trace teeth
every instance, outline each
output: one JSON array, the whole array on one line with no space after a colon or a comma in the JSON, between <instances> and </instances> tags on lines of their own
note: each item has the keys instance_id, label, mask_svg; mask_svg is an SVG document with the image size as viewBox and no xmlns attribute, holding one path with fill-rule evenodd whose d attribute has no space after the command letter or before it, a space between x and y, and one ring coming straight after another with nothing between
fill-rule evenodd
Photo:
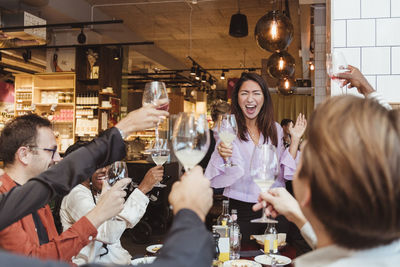
<instances>
[{"instance_id":1,"label":"teeth","mask_svg":"<svg viewBox=\"0 0 400 267\"><path fill-rule=\"evenodd\" d=\"M246 105L246 108L254 108L256 106L254 105Z\"/></svg>"}]
</instances>

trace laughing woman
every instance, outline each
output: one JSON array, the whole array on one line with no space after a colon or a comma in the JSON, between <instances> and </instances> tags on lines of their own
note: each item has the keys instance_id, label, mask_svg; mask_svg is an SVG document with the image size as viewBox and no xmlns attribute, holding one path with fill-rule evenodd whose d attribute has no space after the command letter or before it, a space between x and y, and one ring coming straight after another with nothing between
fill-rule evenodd
<instances>
[{"instance_id":1,"label":"laughing woman","mask_svg":"<svg viewBox=\"0 0 400 267\"><path fill-rule=\"evenodd\" d=\"M215 188L225 188L223 194L230 199L230 209L237 209L238 213L238 222L240 226L242 234L242 243L247 243L251 234L257 234L262 233L265 229L265 224L253 224L249 222L253 219L261 217L261 212L257 213L252 211L253 204L257 202L258 195L260 194L260 189L253 181L250 175L250 160L254 151L256 146L266 143L272 144L277 148L277 152L280 165L280 174L272 187L285 187L285 180L291 180L296 168L296 163L298 147L300 139L304 132L306 127L306 121L303 115L300 114L294 127L290 128L290 133L292 137L292 142L289 148L285 149L282 141L283 131L280 125L274 121L274 112L271 97L266 83L262 77L254 73L243 73L241 77L235 86L232 98L232 105L231 112L235 115L238 126L238 136L229 147L220 142L216 148L207 167L205 174L211 181L211 186ZM224 158L230 157L235 166L231 167L224 167Z\"/></svg>"}]
</instances>

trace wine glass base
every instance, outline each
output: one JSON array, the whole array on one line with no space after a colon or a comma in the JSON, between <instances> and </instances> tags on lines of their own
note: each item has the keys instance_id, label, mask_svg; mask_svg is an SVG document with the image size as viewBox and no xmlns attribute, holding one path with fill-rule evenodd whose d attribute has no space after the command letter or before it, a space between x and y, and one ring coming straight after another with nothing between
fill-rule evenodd
<instances>
[{"instance_id":1,"label":"wine glass base","mask_svg":"<svg viewBox=\"0 0 400 267\"><path fill-rule=\"evenodd\" d=\"M278 223L278 221L273 219L267 218L262 218L264 217L256 219L251 220L251 223Z\"/></svg>"}]
</instances>

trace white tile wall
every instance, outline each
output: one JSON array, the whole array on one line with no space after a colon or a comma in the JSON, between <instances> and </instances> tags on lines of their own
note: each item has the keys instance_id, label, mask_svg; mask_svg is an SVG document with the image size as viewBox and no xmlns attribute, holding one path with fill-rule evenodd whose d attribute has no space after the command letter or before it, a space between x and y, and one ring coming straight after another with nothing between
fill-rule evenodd
<instances>
[{"instance_id":1,"label":"white tile wall","mask_svg":"<svg viewBox=\"0 0 400 267\"><path fill-rule=\"evenodd\" d=\"M365 76L368 81L371 85L372 87L376 89L377 88L376 83L376 76L371 76L367 75Z\"/></svg>"},{"instance_id":2,"label":"white tile wall","mask_svg":"<svg viewBox=\"0 0 400 267\"><path fill-rule=\"evenodd\" d=\"M375 46L375 19L363 19L361 20L347 20L347 47L371 46Z\"/></svg>"},{"instance_id":3,"label":"white tile wall","mask_svg":"<svg viewBox=\"0 0 400 267\"><path fill-rule=\"evenodd\" d=\"M390 47L374 47L372 48L362 48L362 57L361 61L362 63L361 70L364 75L385 74L390 74L390 63L391 59L390 54Z\"/></svg>"},{"instance_id":4,"label":"white tile wall","mask_svg":"<svg viewBox=\"0 0 400 267\"><path fill-rule=\"evenodd\" d=\"M336 48L333 50L342 52L345 58L347 63L360 69L360 61L361 63L360 54L361 48Z\"/></svg>"},{"instance_id":5,"label":"white tile wall","mask_svg":"<svg viewBox=\"0 0 400 267\"><path fill-rule=\"evenodd\" d=\"M389 19L377 19L377 30L376 28L377 34L377 46L392 46L390 45L396 46L394 45L400 46L400 36L399 32L400 28L400 18L391 18Z\"/></svg>"},{"instance_id":6,"label":"white tile wall","mask_svg":"<svg viewBox=\"0 0 400 267\"><path fill-rule=\"evenodd\" d=\"M360 0L333 0L332 2L331 0L332 6L332 10L333 14L332 18L337 19L349 19L360 18Z\"/></svg>"},{"instance_id":7,"label":"white tile wall","mask_svg":"<svg viewBox=\"0 0 400 267\"><path fill-rule=\"evenodd\" d=\"M390 103L400 103L399 85L400 83L400 75L394 75L388 76L390 75L386 76L378 76L377 79L377 91L381 92L386 100Z\"/></svg>"},{"instance_id":8,"label":"white tile wall","mask_svg":"<svg viewBox=\"0 0 400 267\"><path fill-rule=\"evenodd\" d=\"M400 74L400 47L392 47L392 57L391 61L392 65L392 73L390 74Z\"/></svg>"},{"instance_id":9,"label":"white tile wall","mask_svg":"<svg viewBox=\"0 0 400 267\"><path fill-rule=\"evenodd\" d=\"M391 0L391 17L400 17L400 1L398 0Z\"/></svg>"},{"instance_id":10,"label":"white tile wall","mask_svg":"<svg viewBox=\"0 0 400 267\"><path fill-rule=\"evenodd\" d=\"M331 0L331 19L331 49L342 51L348 63L357 67L362 71L372 86L382 93L387 100L392 103L400 103L400 0ZM331 85L331 94L335 95L343 92L334 81ZM348 89L342 93L356 94L353 89ZM347 36L343 36L345 31Z\"/></svg>"},{"instance_id":11,"label":"white tile wall","mask_svg":"<svg viewBox=\"0 0 400 267\"><path fill-rule=\"evenodd\" d=\"M345 47L346 45L346 20L337 20L335 21L334 21L332 26L333 28L333 34L335 37L335 39L333 41L333 46L336 47Z\"/></svg>"},{"instance_id":12,"label":"white tile wall","mask_svg":"<svg viewBox=\"0 0 400 267\"><path fill-rule=\"evenodd\" d=\"M386 17L390 17L390 10L391 0L361 0L361 18L375 18Z\"/></svg>"}]
</instances>

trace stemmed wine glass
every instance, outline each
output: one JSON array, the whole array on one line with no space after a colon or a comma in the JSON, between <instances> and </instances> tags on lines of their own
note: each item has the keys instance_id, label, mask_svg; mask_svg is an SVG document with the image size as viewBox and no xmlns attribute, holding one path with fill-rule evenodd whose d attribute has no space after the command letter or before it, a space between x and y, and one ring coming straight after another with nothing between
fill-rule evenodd
<instances>
[{"instance_id":1,"label":"stemmed wine glass","mask_svg":"<svg viewBox=\"0 0 400 267\"><path fill-rule=\"evenodd\" d=\"M170 151L168 147L168 140L166 139L158 139L158 143L157 145L157 140L155 141L152 149L151 150L151 154L153 161L157 164L155 165L160 166L162 165L168 160L170 153ZM159 182L158 182L153 186L156 187L166 187L166 185Z\"/></svg>"},{"instance_id":2,"label":"stemmed wine glass","mask_svg":"<svg viewBox=\"0 0 400 267\"><path fill-rule=\"evenodd\" d=\"M261 192L265 192L271 187L279 173L279 166L278 159L275 146L271 144L266 143L264 144L255 146L251 161L250 170L250 174L253 180L260 188ZM265 204L264 202L262 213L262 217L257 219L251 220L251 222L256 223L276 223L277 221L266 217L265 212Z\"/></svg>"},{"instance_id":3,"label":"stemmed wine glass","mask_svg":"<svg viewBox=\"0 0 400 267\"><path fill-rule=\"evenodd\" d=\"M142 106L145 106L151 104L155 105L156 109L168 111L169 107L169 101L168 94L166 88L165 83L157 81L151 81L153 82L146 83L143 95L142 102ZM156 144L159 144L158 140L159 138L159 134L158 129L159 123L156 124L155 130Z\"/></svg>"},{"instance_id":4,"label":"stemmed wine glass","mask_svg":"<svg viewBox=\"0 0 400 267\"><path fill-rule=\"evenodd\" d=\"M326 55L326 67L328 76L334 81L338 83L341 88L343 93L344 80L337 77L338 74L341 73L349 71L347 62L342 52L338 51L334 51L331 53Z\"/></svg>"},{"instance_id":5,"label":"stemmed wine glass","mask_svg":"<svg viewBox=\"0 0 400 267\"><path fill-rule=\"evenodd\" d=\"M121 161L117 161L113 163L109 166L108 174L108 178L107 181L110 186L113 186L117 181L128 177L128 171L127 167L126 162ZM112 217L111 220L116 220L115 217Z\"/></svg>"},{"instance_id":6,"label":"stemmed wine glass","mask_svg":"<svg viewBox=\"0 0 400 267\"><path fill-rule=\"evenodd\" d=\"M238 132L237 125L235 117L235 115L231 114L224 114L219 116L217 123L218 134L220 139L225 145L230 146L236 137ZM225 163L222 165L228 167L237 166L231 162L229 158L225 158Z\"/></svg>"},{"instance_id":7,"label":"stemmed wine glass","mask_svg":"<svg viewBox=\"0 0 400 267\"><path fill-rule=\"evenodd\" d=\"M186 172L197 165L203 158L206 154L208 150L210 142L210 139L207 120L205 114L201 114L197 116L193 113L187 113L181 112L178 116L173 129L173 137L172 142L174 153L183 166Z\"/></svg>"}]
</instances>

